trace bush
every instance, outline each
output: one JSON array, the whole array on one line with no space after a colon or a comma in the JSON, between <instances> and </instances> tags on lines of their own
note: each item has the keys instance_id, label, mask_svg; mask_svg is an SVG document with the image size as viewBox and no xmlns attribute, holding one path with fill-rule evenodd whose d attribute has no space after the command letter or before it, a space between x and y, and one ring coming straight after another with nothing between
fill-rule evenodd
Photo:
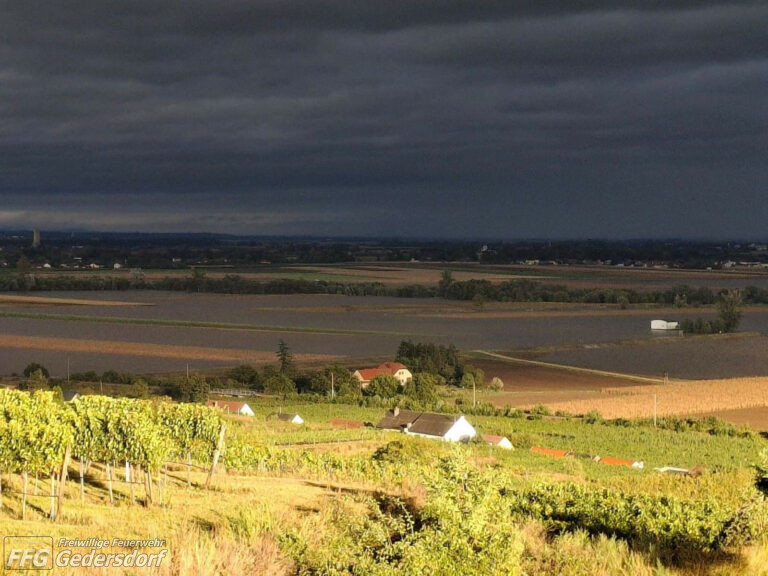
<instances>
[{"instance_id":1,"label":"bush","mask_svg":"<svg viewBox=\"0 0 768 576\"><path fill-rule=\"evenodd\" d=\"M494 391L501 391L504 387L504 382L498 377L493 377L491 381L490 380L489 389L490 389Z\"/></svg>"},{"instance_id":2,"label":"bush","mask_svg":"<svg viewBox=\"0 0 768 576\"><path fill-rule=\"evenodd\" d=\"M603 422L603 418L601 413L599 411L593 410L584 415L584 422L588 424L598 424Z\"/></svg>"},{"instance_id":3,"label":"bush","mask_svg":"<svg viewBox=\"0 0 768 576\"><path fill-rule=\"evenodd\" d=\"M364 391L365 396L377 396L381 398L392 398L397 395L400 385L397 379L389 375L378 375L372 379Z\"/></svg>"},{"instance_id":4,"label":"bush","mask_svg":"<svg viewBox=\"0 0 768 576\"><path fill-rule=\"evenodd\" d=\"M538 404L530 410L530 414L536 416L547 416L551 415L551 410L546 406L542 404Z\"/></svg>"}]
</instances>

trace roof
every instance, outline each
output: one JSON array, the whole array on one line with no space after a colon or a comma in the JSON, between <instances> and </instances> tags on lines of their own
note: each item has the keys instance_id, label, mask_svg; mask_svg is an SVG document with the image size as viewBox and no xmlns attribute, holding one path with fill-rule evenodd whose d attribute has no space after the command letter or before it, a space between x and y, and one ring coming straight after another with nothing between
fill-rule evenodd
<instances>
[{"instance_id":1,"label":"roof","mask_svg":"<svg viewBox=\"0 0 768 576\"><path fill-rule=\"evenodd\" d=\"M220 408L226 411L233 412L239 412L247 404L243 402L232 401L214 400L209 400L205 405Z\"/></svg>"},{"instance_id":2,"label":"roof","mask_svg":"<svg viewBox=\"0 0 768 576\"><path fill-rule=\"evenodd\" d=\"M62 394L64 401L68 402L73 400L79 397L80 396L78 392L74 391L64 391Z\"/></svg>"},{"instance_id":3,"label":"roof","mask_svg":"<svg viewBox=\"0 0 768 576\"><path fill-rule=\"evenodd\" d=\"M543 454L551 456L558 458L562 458L568 455L570 453L566 450L554 449L536 446L532 446L531 449L532 452Z\"/></svg>"},{"instance_id":4,"label":"roof","mask_svg":"<svg viewBox=\"0 0 768 576\"><path fill-rule=\"evenodd\" d=\"M408 424L412 424L422 413L408 410L401 410L397 411L389 410L378 424L378 428L398 430L405 428Z\"/></svg>"},{"instance_id":5,"label":"roof","mask_svg":"<svg viewBox=\"0 0 768 576\"><path fill-rule=\"evenodd\" d=\"M386 370L393 374L400 370L407 370L407 367L401 363L397 362L386 362L379 365L378 369L382 370Z\"/></svg>"},{"instance_id":6,"label":"roof","mask_svg":"<svg viewBox=\"0 0 768 576\"><path fill-rule=\"evenodd\" d=\"M360 375L364 381L369 381L377 376L382 375L391 375L388 371L377 368L369 368L367 369L361 369L357 371Z\"/></svg>"},{"instance_id":7,"label":"roof","mask_svg":"<svg viewBox=\"0 0 768 576\"><path fill-rule=\"evenodd\" d=\"M278 419L284 421L291 421L298 416L298 414L292 413L278 413L277 416Z\"/></svg>"},{"instance_id":8,"label":"roof","mask_svg":"<svg viewBox=\"0 0 768 576\"><path fill-rule=\"evenodd\" d=\"M497 444L504 440L505 438L504 436L490 435L485 434L481 436L485 441L493 444Z\"/></svg>"},{"instance_id":9,"label":"roof","mask_svg":"<svg viewBox=\"0 0 768 576\"><path fill-rule=\"evenodd\" d=\"M622 459L609 457L603 457L599 459L599 463L612 466L622 466L636 468L642 468L644 467L642 462Z\"/></svg>"},{"instance_id":10,"label":"roof","mask_svg":"<svg viewBox=\"0 0 768 576\"><path fill-rule=\"evenodd\" d=\"M374 368L365 368L357 370L361 377L365 381L370 381L375 377L381 375L388 375L393 376L400 370L408 370L406 366L398 362L385 362Z\"/></svg>"},{"instance_id":11,"label":"roof","mask_svg":"<svg viewBox=\"0 0 768 576\"><path fill-rule=\"evenodd\" d=\"M441 437L445 435L461 417L461 416L403 410L396 411L390 410L386 414L378 424L379 428L398 430L407 429L410 433Z\"/></svg>"}]
</instances>

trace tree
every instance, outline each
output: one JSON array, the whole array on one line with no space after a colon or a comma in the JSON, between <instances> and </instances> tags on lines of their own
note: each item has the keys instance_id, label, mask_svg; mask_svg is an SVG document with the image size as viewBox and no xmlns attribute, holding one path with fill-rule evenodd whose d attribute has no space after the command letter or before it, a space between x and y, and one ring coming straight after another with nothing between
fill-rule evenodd
<instances>
[{"instance_id":1,"label":"tree","mask_svg":"<svg viewBox=\"0 0 768 576\"><path fill-rule=\"evenodd\" d=\"M396 396L400 385L397 379L390 375L384 374L380 374L372 379L368 385L364 390L364 394L368 396L378 396L382 398L392 398Z\"/></svg>"},{"instance_id":2,"label":"tree","mask_svg":"<svg viewBox=\"0 0 768 576\"><path fill-rule=\"evenodd\" d=\"M19 258L16 265L16 268L20 270L28 270L31 266L31 264L29 260L26 256L22 254Z\"/></svg>"},{"instance_id":3,"label":"tree","mask_svg":"<svg viewBox=\"0 0 768 576\"><path fill-rule=\"evenodd\" d=\"M279 364L279 372L282 374L292 374L294 369L293 360L293 355L285 340L279 339L278 350L276 353Z\"/></svg>"},{"instance_id":4,"label":"tree","mask_svg":"<svg viewBox=\"0 0 768 576\"><path fill-rule=\"evenodd\" d=\"M205 272L202 270L194 267L190 281L191 285L196 292L201 292L205 291L207 286L208 282Z\"/></svg>"},{"instance_id":5,"label":"tree","mask_svg":"<svg viewBox=\"0 0 768 576\"><path fill-rule=\"evenodd\" d=\"M489 388L494 391L499 391L503 389L504 388L504 384L502 380L498 377L493 377L490 383Z\"/></svg>"},{"instance_id":6,"label":"tree","mask_svg":"<svg viewBox=\"0 0 768 576\"><path fill-rule=\"evenodd\" d=\"M721 326L723 332L732 332L736 330L740 323L742 315L740 308L743 301L741 290L727 290L721 294L717 304Z\"/></svg>"},{"instance_id":7,"label":"tree","mask_svg":"<svg viewBox=\"0 0 768 576\"><path fill-rule=\"evenodd\" d=\"M184 378L179 385L180 399L182 402L203 403L207 401L210 390L210 386L206 379L202 376L195 374L188 378Z\"/></svg>"},{"instance_id":8,"label":"tree","mask_svg":"<svg viewBox=\"0 0 768 576\"><path fill-rule=\"evenodd\" d=\"M359 394L359 386L357 380L353 381L351 372L344 367L337 364L335 365L327 366L311 375L310 390L315 393L326 394L330 395L333 386L333 391L336 396L349 396Z\"/></svg>"},{"instance_id":9,"label":"tree","mask_svg":"<svg viewBox=\"0 0 768 576\"><path fill-rule=\"evenodd\" d=\"M485 305L486 299L485 295L479 291L475 293L472 299L472 304L474 308L478 311L483 311Z\"/></svg>"},{"instance_id":10,"label":"tree","mask_svg":"<svg viewBox=\"0 0 768 576\"><path fill-rule=\"evenodd\" d=\"M414 342L407 340L400 343L396 356L396 361L405 364L412 373L427 372L441 376L452 383L458 383L463 370L457 349L452 345L445 346L429 343Z\"/></svg>"},{"instance_id":11,"label":"tree","mask_svg":"<svg viewBox=\"0 0 768 576\"><path fill-rule=\"evenodd\" d=\"M471 372L465 372L462 377L460 383L460 387L465 388L473 388L476 384L474 376Z\"/></svg>"},{"instance_id":12,"label":"tree","mask_svg":"<svg viewBox=\"0 0 768 576\"><path fill-rule=\"evenodd\" d=\"M226 374L227 377L237 382L241 385L256 389L260 387L260 377L258 371L253 366L246 364L242 364L230 369Z\"/></svg>"},{"instance_id":13,"label":"tree","mask_svg":"<svg viewBox=\"0 0 768 576\"><path fill-rule=\"evenodd\" d=\"M23 371L23 375L28 378L34 373L38 371L42 373L45 378L49 378L50 374L48 370L42 365L38 363L34 362L27 365Z\"/></svg>"},{"instance_id":14,"label":"tree","mask_svg":"<svg viewBox=\"0 0 768 576\"><path fill-rule=\"evenodd\" d=\"M441 275L441 278L438 284L438 295L442 297L446 296L450 287L454 282L451 270L444 270Z\"/></svg>"},{"instance_id":15,"label":"tree","mask_svg":"<svg viewBox=\"0 0 768 576\"><path fill-rule=\"evenodd\" d=\"M49 388L49 380L40 368L29 375L27 379L21 385L22 389L29 390L43 390Z\"/></svg>"},{"instance_id":16,"label":"tree","mask_svg":"<svg viewBox=\"0 0 768 576\"><path fill-rule=\"evenodd\" d=\"M139 398L145 399L149 397L150 393L148 383L143 378L137 378L132 384L132 393L134 397Z\"/></svg>"},{"instance_id":17,"label":"tree","mask_svg":"<svg viewBox=\"0 0 768 576\"><path fill-rule=\"evenodd\" d=\"M435 375L428 373L417 373L403 387L403 394L424 404L435 403L438 399L437 389L436 388L438 379Z\"/></svg>"},{"instance_id":18,"label":"tree","mask_svg":"<svg viewBox=\"0 0 768 576\"><path fill-rule=\"evenodd\" d=\"M268 394L279 396L284 398L288 396L296 393L296 386L292 379L285 374L281 373L277 373L268 378L264 382L264 391Z\"/></svg>"},{"instance_id":19,"label":"tree","mask_svg":"<svg viewBox=\"0 0 768 576\"><path fill-rule=\"evenodd\" d=\"M482 388L484 384L484 372L482 369L475 367L471 365L466 365L463 369L464 375L469 374L472 378L472 380L477 388ZM461 386L464 387L463 375L462 377L462 382ZM470 382L468 387L472 387L472 382Z\"/></svg>"}]
</instances>

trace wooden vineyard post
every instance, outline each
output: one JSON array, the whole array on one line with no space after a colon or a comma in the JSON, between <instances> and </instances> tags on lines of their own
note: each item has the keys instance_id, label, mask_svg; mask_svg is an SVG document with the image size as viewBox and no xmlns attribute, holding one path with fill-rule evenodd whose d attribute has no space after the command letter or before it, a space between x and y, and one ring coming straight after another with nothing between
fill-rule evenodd
<instances>
[{"instance_id":1,"label":"wooden vineyard post","mask_svg":"<svg viewBox=\"0 0 768 576\"><path fill-rule=\"evenodd\" d=\"M206 482L206 488L208 488L210 484L222 450L223 451L226 428L226 423L222 423L216 447L213 454L213 458L212 463Z\"/></svg>"},{"instance_id":2,"label":"wooden vineyard post","mask_svg":"<svg viewBox=\"0 0 768 576\"><path fill-rule=\"evenodd\" d=\"M34 484L33 491L33 495L37 496L38 494L38 474L36 471L34 478Z\"/></svg>"},{"instance_id":3,"label":"wooden vineyard post","mask_svg":"<svg viewBox=\"0 0 768 576\"><path fill-rule=\"evenodd\" d=\"M151 474L148 467L144 474L144 483L146 498L146 504L148 507L153 504L152 487L151 478Z\"/></svg>"},{"instance_id":4,"label":"wooden vineyard post","mask_svg":"<svg viewBox=\"0 0 768 576\"><path fill-rule=\"evenodd\" d=\"M132 504L135 504L135 499L134 484L133 480L135 476L135 471L132 466L126 463L126 472L130 472L125 476L127 476L126 481L129 482L131 500Z\"/></svg>"},{"instance_id":5,"label":"wooden vineyard post","mask_svg":"<svg viewBox=\"0 0 768 576\"><path fill-rule=\"evenodd\" d=\"M51 521L55 521L56 517L56 494L55 473L51 473L50 478L50 494L51 500L50 517Z\"/></svg>"},{"instance_id":6,"label":"wooden vineyard post","mask_svg":"<svg viewBox=\"0 0 768 576\"><path fill-rule=\"evenodd\" d=\"M189 450L187 453L187 472L186 476L187 482L187 488L191 488L190 470L191 472L191 453Z\"/></svg>"},{"instance_id":7,"label":"wooden vineyard post","mask_svg":"<svg viewBox=\"0 0 768 576\"><path fill-rule=\"evenodd\" d=\"M64 494L67 476L68 476L68 468L71 455L71 446L67 446L65 451L64 458L59 476L58 497L58 514L60 517L64 504ZM55 520L56 515L55 512L51 520Z\"/></svg>"},{"instance_id":8,"label":"wooden vineyard post","mask_svg":"<svg viewBox=\"0 0 768 576\"><path fill-rule=\"evenodd\" d=\"M22 520L26 520L26 505L27 501L28 479L28 473L25 469L22 473L23 482L22 505Z\"/></svg>"},{"instance_id":9,"label":"wooden vineyard post","mask_svg":"<svg viewBox=\"0 0 768 576\"><path fill-rule=\"evenodd\" d=\"M162 474L158 476L158 489L160 504L164 506L165 500L164 501L165 496L164 491L167 483L167 463L163 463L163 469Z\"/></svg>"},{"instance_id":10,"label":"wooden vineyard post","mask_svg":"<svg viewBox=\"0 0 768 576\"><path fill-rule=\"evenodd\" d=\"M108 488L110 504L114 504L113 495L112 476L110 463L108 461L106 464L106 469Z\"/></svg>"}]
</instances>

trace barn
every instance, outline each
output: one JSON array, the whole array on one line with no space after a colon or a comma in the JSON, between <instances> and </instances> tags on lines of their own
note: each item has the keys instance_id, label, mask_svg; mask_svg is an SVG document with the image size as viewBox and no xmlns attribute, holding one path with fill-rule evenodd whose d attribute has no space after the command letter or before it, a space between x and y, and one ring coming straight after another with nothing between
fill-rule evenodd
<instances>
[{"instance_id":1,"label":"barn","mask_svg":"<svg viewBox=\"0 0 768 576\"><path fill-rule=\"evenodd\" d=\"M476 431L463 415L451 415L403 410L396 408L387 412L376 427L383 429L400 431L410 435L441 439L446 441L457 442L467 442L477 435Z\"/></svg>"}]
</instances>

